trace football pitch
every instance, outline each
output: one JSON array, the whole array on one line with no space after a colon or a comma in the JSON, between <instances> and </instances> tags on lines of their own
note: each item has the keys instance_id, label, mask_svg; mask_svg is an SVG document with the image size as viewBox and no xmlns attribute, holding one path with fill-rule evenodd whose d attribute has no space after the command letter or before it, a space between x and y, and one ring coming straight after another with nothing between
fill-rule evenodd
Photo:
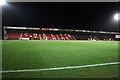
<instances>
[{"instance_id":1,"label":"football pitch","mask_svg":"<svg viewBox=\"0 0 120 80\"><path fill-rule=\"evenodd\" d=\"M117 78L118 76L118 41L77 41L57 40L3 40L2 43L2 74L3 78ZM101 65L95 65L97 64L103 64ZM105 65L106 63L110 65ZM114 63L116 64L111 64Z\"/></svg>"}]
</instances>

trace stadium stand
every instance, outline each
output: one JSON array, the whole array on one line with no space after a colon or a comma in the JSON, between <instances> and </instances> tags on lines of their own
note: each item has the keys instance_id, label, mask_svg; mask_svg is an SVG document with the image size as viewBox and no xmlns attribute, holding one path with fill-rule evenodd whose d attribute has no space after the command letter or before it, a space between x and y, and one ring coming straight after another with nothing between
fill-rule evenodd
<instances>
[{"instance_id":1,"label":"stadium stand","mask_svg":"<svg viewBox=\"0 0 120 80\"><path fill-rule=\"evenodd\" d=\"M21 33L21 34L20 33L7 33L6 38L5 39L21 39L21 40L30 40L30 38L34 40L76 40L72 35L69 34L37 34L37 33ZM30 36L32 36L30 37ZM68 36L69 35L69 36ZM32 37L32 38L31 37Z\"/></svg>"},{"instance_id":2,"label":"stadium stand","mask_svg":"<svg viewBox=\"0 0 120 80\"><path fill-rule=\"evenodd\" d=\"M65 29L48 28L39 28L23 27L14 27L4 26L4 39L12 39L27 40L119 40L118 36L117 38L116 35L120 35L120 33L116 32L111 32L99 31L95 31L81 30Z\"/></svg>"},{"instance_id":3,"label":"stadium stand","mask_svg":"<svg viewBox=\"0 0 120 80\"><path fill-rule=\"evenodd\" d=\"M6 35L6 39L20 39L20 33L9 33Z\"/></svg>"}]
</instances>

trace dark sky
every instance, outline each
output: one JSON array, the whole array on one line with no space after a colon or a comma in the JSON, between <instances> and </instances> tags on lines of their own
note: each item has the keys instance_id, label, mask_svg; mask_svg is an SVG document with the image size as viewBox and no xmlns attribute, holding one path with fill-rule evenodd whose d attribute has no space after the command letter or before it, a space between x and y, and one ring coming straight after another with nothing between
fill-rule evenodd
<instances>
[{"instance_id":1,"label":"dark sky","mask_svg":"<svg viewBox=\"0 0 120 80\"><path fill-rule=\"evenodd\" d=\"M114 14L118 12L118 5L117 1L116 3L95 3L89 2L85 3L81 2L59 2L55 3L51 2L25 2L9 2L7 5L3 6L3 19L2 17L3 23L3 27L4 25L9 26L25 26L38 27L42 27L59 28L77 29L95 30L112 31L116 31L120 30L118 28L117 21L113 20L113 18Z\"/></svg>"}]
</instances>

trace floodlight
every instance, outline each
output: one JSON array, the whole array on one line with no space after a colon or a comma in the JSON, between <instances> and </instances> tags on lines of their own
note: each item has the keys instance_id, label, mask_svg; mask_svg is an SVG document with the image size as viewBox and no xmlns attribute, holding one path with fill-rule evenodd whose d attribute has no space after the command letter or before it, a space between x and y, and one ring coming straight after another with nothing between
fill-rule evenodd
<instances>
[{"instance_id":1,"label":"floodlight","mask_svg":"<svg viewBox=\"0 0 120 80\"><path fill-rule=\"evenodd\" d=\"M6 1L4 0L0 0L0 5L5 5L6 3Z\"/></svg>"},{"instance_id":2,"label":"floodlight","mask_svg":"<svg viewBox=\"0 0 120 80\"><path fill-rule=\"evenodd\" d=\"M118 16L119 14L118 13L114 15L114 19L118 21L119 20Z\"/></svg>"}]
</instances>

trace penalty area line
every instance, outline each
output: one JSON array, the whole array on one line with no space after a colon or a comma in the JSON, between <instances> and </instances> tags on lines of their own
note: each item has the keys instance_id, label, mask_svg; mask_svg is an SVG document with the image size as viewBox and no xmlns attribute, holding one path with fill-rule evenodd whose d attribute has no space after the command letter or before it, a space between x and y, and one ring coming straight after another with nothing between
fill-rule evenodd
<instances>
[{"instance_id":1,"label":"penalty area line","mask_svg":"<svg viewBox=\"0 0 120 80\"><path fill-rule=\"evenodd\" d=\"M43 71L47 71L60 70L68 69L72 69L85 68L93 67L104 66L111 65L120 64L120 62L110 62L112 63L108 63L96 64L89 65L75 66L71 66L63 67L53 68L49 68L35 69L30 69L16 70L10 70L0 71L0 73L12 73L25 72L30 72Z\"/></svg>"}]
</instances>

